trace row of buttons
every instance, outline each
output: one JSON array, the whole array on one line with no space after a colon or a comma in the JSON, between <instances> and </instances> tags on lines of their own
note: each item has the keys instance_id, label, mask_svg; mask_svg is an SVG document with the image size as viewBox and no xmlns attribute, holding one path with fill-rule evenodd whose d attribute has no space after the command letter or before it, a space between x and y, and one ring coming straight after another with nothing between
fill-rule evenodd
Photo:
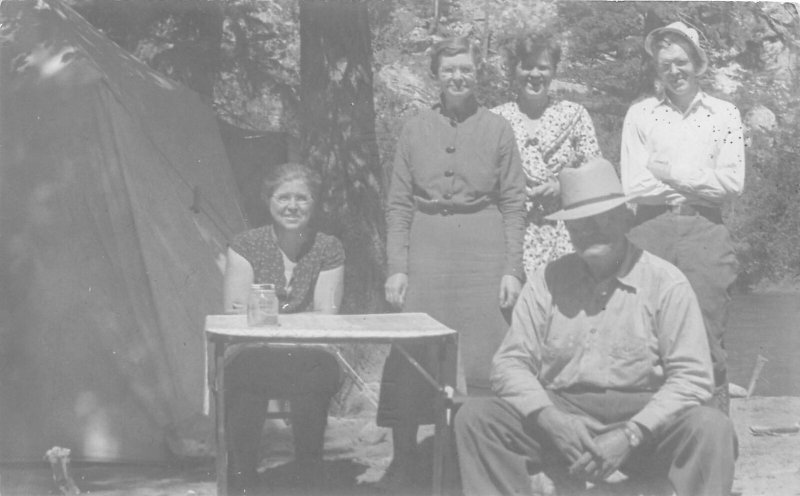
<instances>
[{"instance_id":1,"label":"row of buttons","mask_svg":"<svg viewBox=\"0 0 800 496\"><path fill-rule=\"evenodd\" d=\"M454 146L449 146L444 150L449 154L455 153L456 149ZM445 177L451 177L455 174L453 170L446 170L444 173ZM452 194L448 193L442 194L443 200L448 200L452 199ZM458 123L455 119L451 118L450 117L449 122L452 127L457 127ZM444 215L449 215L450 213L447 208L443 208L441 212Z\"/></svg>"},{"instance_id":2,"label":"row of buttons","mask_svg":"<svg viewBox=\"0 0 800 496\"><path fill-rule=\"evenodd\" d=\"M448 146L445 151L450 154L454 153L457 149L453 146ZM444 173L445 177L450 177L454 176L454 170L446 170ZM443 200L448 200L452 199L452 194L448 193L442 194ZM450 213L446 208L442 210L442 214L447 215ZM455 126L455 122L451 120L451 125Z\"/></svg>"}]
</instances>

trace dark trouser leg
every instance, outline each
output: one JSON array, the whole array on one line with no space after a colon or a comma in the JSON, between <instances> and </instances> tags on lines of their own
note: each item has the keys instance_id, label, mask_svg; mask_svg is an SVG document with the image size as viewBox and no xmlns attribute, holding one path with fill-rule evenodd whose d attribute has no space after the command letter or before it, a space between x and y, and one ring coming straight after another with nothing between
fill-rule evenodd
<instances>
[{"instance_id":1,"label":"dark trouser leg","mask_svg":"<svg viewBox=\"0 0 800 496\"><path fill-rule=\"evenodd\" d=\"M692 408L680 416L671 425L667 426L654 445L633 453L630 463L626 464L624 471L635 476L644 477L667 476L678 496L726 496L730 494L733 482L736 451L736 437L731 421L717 409L704 406L698 406Z\"/></svg>"},{"instance_id":2,"label":"dark trouser leg","mask_svg":"<svg viewBox=\"0 0 800 496\"><path fill-rule=\"evenodd\" d=\"M454 431L463 491L465 496L524 495L530 494L529 466L536 472L566 462L555 457L557 450L547 439L543 432L524 428L524 419L505 401L498 398L475 398L467 401L459 410L455 418Z\"/></svg>"},{"instance_id":3,"label":"dark trouser leg","mask_svg":"<svg viewBox=\"0 0 800 496\"><path fill-rule=\"evenodd\" d=\"M291 364L292 378L286 381L277 393L282 397L289 397L291 402L291 415L296 459L300 461L321 460L323 455L324 435L330 401L339 389L340 381L339 365L334 356L326 351L318 349L306 349L293 353L294 358Z\"/></svg>"},{"instance_id":4,"label":"dark trouser leg","mask_svg":"<svg viewBox=\"0 0 800 496\"><path fill-rule=\"evenodd\" d=\"M257 485L258 479L257 469L261 432L265 421L269 398L260 394L255 394L236 388L231 388L226 391L227 396L226 407L226 430L228 434L229 468L229 479L231 487L236 490Z\"/></svg>"},{"instance_id":5,"label":"dark trouser leg","mask_svg":"<svg viewBox=\"0 0 800 496\"><path fill-rule=\"evenodd\" d=\"M291 413L292 427L295 449L295 458L300 461L321 459L323 455L324 434L327 423L328 408L330 397L324 397L313 395L291 398Z\"/></svg>"},{"instance_id":6,"label":"dark trouser leg","mask_svg":"<svg viewBox=\"0 0 800 496\"><path fill-rule=\"evenodd\" d=\"M335 358L325 350L309 348L262 348L245 348L226 368L227 417L226 421L229 438L230 465L234 487L248 487L257 482L258 448L270 398L289 398L292 402L293 431L295 436L295 450L297 457L312 457L321 458L329 402L339 387L339 368Z\"/></svg>"},{"instance_id":7,"label":"dark trouser leg","mask_svg":"<svg viewBox=\"0 0 800 496\"><path fill-rule=\"evenodd\" d=\"M725 414L729 413L727 366L727 354L724 347L724 335L726 330L730 301L730 289L736 278L737 270L737 261L728 230L724 225L714 223L700 216L695 216L685 221L684 231L677 248L678 258L677 266L685 273L698 298L707 332L714 370L715 386L714 396L709 405L720 409Z\"/></svg>"},{"instance_id":8,"label":"dark trouser leg","mask_svg":"<svg viewBox=\"0 0 800 496\"><path fill-rule=\"evenodd\" d=\"M636 219L641 223L631 230L629 237L636 245L676 265L687 277L698 299L708 336L714 372L716 390L711 404L727 414L729 410L726 353L723 345L730 300L730 289L737 276L737 262L728 230L723 224L711 221L701 215L681 216L668 212L649 219Z\"/></svg>"}]
</instances>

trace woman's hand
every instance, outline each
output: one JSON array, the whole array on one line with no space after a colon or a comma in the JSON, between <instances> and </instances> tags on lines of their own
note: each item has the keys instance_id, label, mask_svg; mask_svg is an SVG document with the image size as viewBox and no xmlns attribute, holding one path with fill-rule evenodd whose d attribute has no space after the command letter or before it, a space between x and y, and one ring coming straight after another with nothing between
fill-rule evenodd
<instances>
[{"instance_id":1,"label":"woman's hand","mask_svg":"<svg viewBox=\"0 0 800 496\"><path fill-rule=\"evenodd\" d=\"M553 179L535 186L526 186L526 192L530 200L540 200L557 199L560 195L560 185L557 179Z\"/></svg>"},{"instance_id":2,"label":"woman's hand","mask_svg":"<svg viewBox=\"0 0 800 496\"><path fill-rule=\"evenodd\" d=\"M519 279L512 275L504 275L501 280L499 298L499 304L502 309L512 309L520 293L522 284Z\"/></svg>"},{"instance_id":3,"label":"woman's hand","mask_svg":"<svg viewBox=\"0 0 800 496\"><path fill-rule=\"evenodd\" d=\"M385 298L388 303L398 309L402 309L405 301L405 297L408 284L408 276L404 273L397 273L390 276L385 283Z\"/></svg>"}]
</instances>

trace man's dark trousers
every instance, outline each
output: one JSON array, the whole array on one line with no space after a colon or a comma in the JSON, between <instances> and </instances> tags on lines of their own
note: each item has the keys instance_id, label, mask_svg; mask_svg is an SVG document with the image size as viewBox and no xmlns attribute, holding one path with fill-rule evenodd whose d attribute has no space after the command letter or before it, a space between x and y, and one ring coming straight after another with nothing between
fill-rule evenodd
<instances>
[{"instance_id":1,"label":"man's dark trousers","mask_svg":"<svg viewBox=\"0 0 800 496\"><path fill-rule=\"evenodd\" d=\"M464 496L517 495L531 494L529 472L544 471L555 480L564 479L568 464L543 431L534 427L526 427L525 419L506 401L498 398L475 398L466 402L455 417L455 437ZM697 405L684 412L651 441L635 449L621 471L633 477L666 477L679 496L702 496L730 495L733 481L736 446L735 435L731 421L717 409Z\"/></svg>"}]
</instances>

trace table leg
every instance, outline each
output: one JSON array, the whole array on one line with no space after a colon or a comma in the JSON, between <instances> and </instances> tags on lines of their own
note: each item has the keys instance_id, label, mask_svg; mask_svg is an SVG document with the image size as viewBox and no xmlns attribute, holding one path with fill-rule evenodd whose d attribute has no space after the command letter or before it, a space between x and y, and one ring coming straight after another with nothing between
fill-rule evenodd
<instances>
[{"instance_id":1,"label":"table leg","mask_svg":"<svg viewBox=\"0 0 800 496\"><path fill-rule=\"evenodd\" d=\"M451 429L448 408L448 402L452 399L453 390L452 385L446 383L446 365L451 362L447 358L454 358L457 348L457 336L444 337L439 344L439 355L437 373L437 381L441 386L436 396L435 407L435 423L433 465L433 483L432 492L433 496L443 496L445 491L445 467L451 442L450 437ZM453 357L447 356L453 353Z\"/></svg>"},{"instance_id":2,"label":"table leg","mask_svg":"<svg viewBox=\"0 0 800 496\"><path fill-rule=\"evenodd\" d=\"M228 492L228 454L225 427L226 422L225 417L224 382L224 352L226 347L224 343L216 343L214 353L214 385L216 441L216 462L217 496L227 496Z\"/></svg>"}]
</instances>

